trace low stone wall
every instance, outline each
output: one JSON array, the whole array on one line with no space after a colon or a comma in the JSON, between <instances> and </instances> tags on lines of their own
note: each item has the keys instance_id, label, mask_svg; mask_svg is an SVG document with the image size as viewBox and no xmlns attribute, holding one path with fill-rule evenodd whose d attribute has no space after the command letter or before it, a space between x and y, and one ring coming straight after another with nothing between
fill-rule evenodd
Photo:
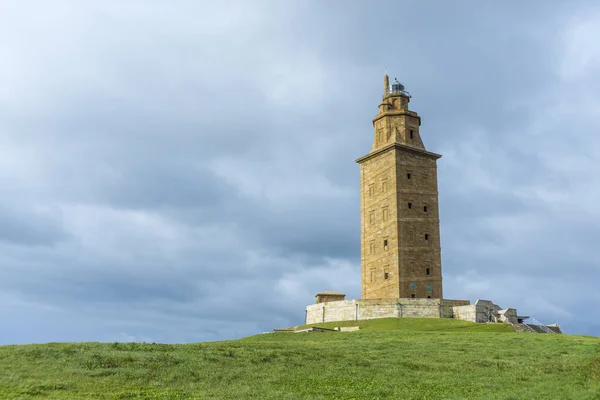
<instances>
[{"instance_id":1,"label":"low stone wall","mask_svg":"<svg viewBox=\"0 0 600 400\"><path fill-rule=\"evenodd\" d=\"M328 302L310 305L306 309L306 324L312 324L326 322L375 319L380 318L454 318L454 307L470 304L469 300L427 299L397 298L392 299L360 299Z\"/></svg>"},{"instance_id":2,"label":"low stone wall","mask_svg":"<svg viewBox=\"0 0 600 400\"><path fill-rule=\"evenodd\" d=\"M506 309L497 311L499 315L498 320L501 322L512 324L517 324L518 322L518 318L516 309L512 308L508 308Z\"/></svg>"},{"instance_id":3,"label":"low stone wall","mask_svg":"<svg viewBox=\"0 0 600 400\"><path fill-rule=\"evenodd\" d=\"M517 322L517 313L515 309L509 308L501 310L499 306L488 300L477 300L475 304L458 306L453 307L454 318L467 321L480 323L493 322L503 322L513 324Z\"/></svg>"},{"instance_id":4,"label":"low stone wall","mask_svg":"<svg viewBox=\"0 0 600 400\"><path fill-rule=\"evenodd\" d=\"M457 306L453 307L453 318L467 321L476 322L476 318L477 314L475 305L465 305L461 306Z\"/></svg>"},{"instance_id":5,"label":"low stone wall","mask_svg":"<svg viewBox=\"0 0 600 400\"><path fill-rule=\"evenodd\" d=\"M470 305L470 301L466 300L461 300L441 299L441 311L440 318L455 318L454 307L466 306Z\"/></svg>"},{"instance_id":6,"label":"low stone wall","mask_svg":"<svg viewBox=\"0 0 600 400\"><path fill-rule=\"evenodd\" d=\"M513 325L517 331L530 332L536 332L536 326L516 323L520 320L528 317L518 317L516 309L510 308L502 309L491 301L478 299L473 305L467 300L395 298L389 299L361 299L325 302L306 306L306 324L316 324L326 322L361 320L381 318L453 318L478 323L501 322ZM558 326L547 326L546 328L556 333L562 333ZM543 333L548 331L540 328Z\"/></svg>"},{"instance_id":7,"label":"low stone wall","mask_svg":"<svg viewBox=\"0 0 600 400\"><path fill-rule=\"evenodd\" d=\"M355 300L342 300L344 301L325 302L307 306L306 311L306 323L309 324L325 322L339 321L356 320L356 314L357 310L355 304Z\"/></svg>"}]
</instances>

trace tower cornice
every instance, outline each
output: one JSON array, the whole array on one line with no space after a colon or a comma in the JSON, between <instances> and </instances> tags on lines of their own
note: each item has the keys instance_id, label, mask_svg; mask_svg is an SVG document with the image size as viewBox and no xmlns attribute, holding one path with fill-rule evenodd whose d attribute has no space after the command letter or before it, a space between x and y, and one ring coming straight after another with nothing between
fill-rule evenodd
<instances>
[{"instance_id":1,"label":"tower cornice","mask_svg":"<svg viewBox=\"0 0 600 400\"><path fill-rule=\"evenodd\" d=\"M416 112L408 110L405 111L401 110L396 110L392 111L386 111L382 113L379 114L372 119L374 125L378 120L379 120L385 117L390 116L402 116L404 115L412 117L417 118L419 123L419 127L421 124L421 118Z\"/></svg>"},{"instance_id":2,"label":"tower cornice","mask_svg":"<svg viewBox=\"0 0 600 400\"><path fill-rule=\"evenodd\" d=\"M378 155L386 152L389 150L398 148L399 149L405 150L427 156L436 159L436 160L442 157L442 155L424 150L416 148L406 145L398 143L391 143L370 153L355 160L359 164L374 157Z\"/></svg>"}]
</instances>

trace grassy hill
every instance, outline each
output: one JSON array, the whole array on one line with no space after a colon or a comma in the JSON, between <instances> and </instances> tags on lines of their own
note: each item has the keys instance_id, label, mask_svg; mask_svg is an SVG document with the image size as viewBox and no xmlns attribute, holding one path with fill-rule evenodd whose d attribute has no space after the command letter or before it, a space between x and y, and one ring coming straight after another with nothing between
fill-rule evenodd
<instances>
[{"instance_id":1,"label":"grassy hill","mask_svg":"<svg viewBox=\"0 0 600 400\"><path fill-rule=\"evenodd\" d=\"M600 399L600 338L563 335L521 334L513 332L511 326L500 324L483 325L454 320L424 319L384 319L353 323L316 324L320 326L361 325L361 331L344 333L276 333L252 336L241 340L183 345L120 343L57 343L0 347L0 399L7 399L350 399Z\"/></svg>"}]
</instances>

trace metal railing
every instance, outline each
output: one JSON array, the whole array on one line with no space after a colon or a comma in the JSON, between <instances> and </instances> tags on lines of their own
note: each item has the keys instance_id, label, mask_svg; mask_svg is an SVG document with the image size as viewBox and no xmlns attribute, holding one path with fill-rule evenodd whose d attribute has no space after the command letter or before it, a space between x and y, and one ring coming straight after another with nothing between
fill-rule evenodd
<instances>
[{"instance_id":1,"label":"metal railing","mask_svg":"<svg viewBox=\"0 0 600 400\"><path fill-rule=\"evenodd\" d=\"M540 329L546 333L556 333L545 325L536 319L532 317L530 317L530 319L533 323L529 325L532 325L539 326Z\"/></svg>"}]
</instances>

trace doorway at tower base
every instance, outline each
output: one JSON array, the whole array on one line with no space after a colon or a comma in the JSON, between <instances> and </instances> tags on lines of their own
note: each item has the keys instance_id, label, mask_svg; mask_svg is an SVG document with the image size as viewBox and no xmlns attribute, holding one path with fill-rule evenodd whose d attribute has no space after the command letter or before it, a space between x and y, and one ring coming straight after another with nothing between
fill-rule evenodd
<instances>
[{"instance_id":1,"label":"doorway at tower base","mask_svg":"<svg viewBox=\"0 0 600 400\"><path fill-rule=\"evenodd\" d=\"M323 302L307 306L305 324L313 324L327 322L362 320L381 318L453 318L473 322L503 322L514 324L528 317L518 317L516 310L512 308L502 309L491 301L485 300L477 300L475 304L471 304L469 300L433 299L392 298L384 299L361 299Z\"/></svg>"}]
</instances>

